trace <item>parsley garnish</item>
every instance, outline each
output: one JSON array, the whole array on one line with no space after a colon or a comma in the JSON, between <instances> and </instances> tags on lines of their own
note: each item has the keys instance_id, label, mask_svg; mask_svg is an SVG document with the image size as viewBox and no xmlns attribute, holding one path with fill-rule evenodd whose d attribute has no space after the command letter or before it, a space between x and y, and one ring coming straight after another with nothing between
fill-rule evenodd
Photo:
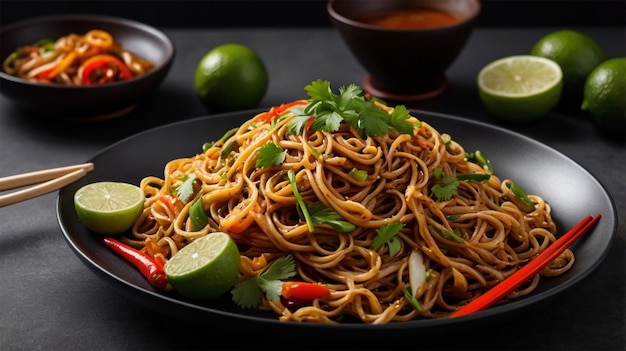
<instances>
[{"instance_id":1,"label":"parsley garnish","mask_svg":"<svg viewBox=\"0 0 626 351\"><path fill-rule=\"evenodd\" d=\"M260 168L264 168L268 167L272 165L280 165L284 161L285 157L285 151L281 148L272 142L269 142L261 147L258 151L258 157L256 161L256 167Z\"/></svg>"},{"instance_id":2,"label":"parsley garnish","mask_svg":"<svg viewBox=\"0 0 626 351\"><path fill-rule=\"evenodd\" d=\"M330 82L319 79L304 87L310 98L304 110L304 116L313 116L314 120L311 129L318 131L334 132L338 130L341 123L345 122L351 127L359 131L360 135L371 136L381 136L387 134L392 128L401 133L412 135L415 125L408 121L410 115L408 109L402 105L395 107L394 111L390 114L376 105L374 101L364 97L363 90L355 84L339 87L339 96L333 93L330 86ZM301 117L290 126L290 130L301 131L306 117Z\"/></svg>"},{"instance_id":3,"label":"parsley garnish","mask_svg":"<svg viewBox=\"0 0 626 351\"><path fill-rule=\"evenodd\" d=\"M377 236L373 240L372 249L377 250L384 244L386 243L388 247L390 256L394 256L401 248L401 244L399 239L395 237L398 232L402 229L403 225L401 222L393 222L377 229Z\"/></svg>"},{"instance_id":4,"label":"parsley garnish","mask_svg":"<svg viewBox=\"0 0 626 351\"><path fill-rule=\"evenodd\" d=\"M283 280L296 275L296 268L295 261L292 255L288 255L276 259L266 270L256 277L249 278L235 285L231 292L233 301L242 308L257 308L261 301L262 294L264 294L268 300L275 301L280 298Z\"/></svg>"}]
</instances>

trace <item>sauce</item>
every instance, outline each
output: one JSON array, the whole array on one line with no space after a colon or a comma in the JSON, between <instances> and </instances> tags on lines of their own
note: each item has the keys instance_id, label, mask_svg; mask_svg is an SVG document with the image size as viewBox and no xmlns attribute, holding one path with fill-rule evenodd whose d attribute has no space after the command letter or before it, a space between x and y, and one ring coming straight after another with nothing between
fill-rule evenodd
<instances>
[{"instance_id":1,"label":"sauce","mask_svg":"<svg viewBox=\"0 0 626 351\"><path fill-rule=\"evenodd\" d=\"M369 24L382 27L396 29L412 29L437 27L450 25L460 21L460 19L452 15L440 11L421 9L408 9L404 10L397 10L385 14L364 19L363 22Z\"/></svg>"}]
</instances>

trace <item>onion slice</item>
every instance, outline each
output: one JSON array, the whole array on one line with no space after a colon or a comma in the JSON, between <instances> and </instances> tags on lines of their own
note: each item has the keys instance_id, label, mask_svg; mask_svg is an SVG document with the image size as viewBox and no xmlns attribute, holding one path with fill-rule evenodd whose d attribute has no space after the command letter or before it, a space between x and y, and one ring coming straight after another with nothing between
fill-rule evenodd
<instances>
[{"instance_id":1,"label":"onion slice","mask_svg":"<svg viewBox=\"0 0 626 351\"><path fill-rule=\"evenodd\" d=\"M426 280L426 269L421 251L417 250L413 250L409 257L409 281L411 288L412 295L416 296L418 289Z\"/></svg>"}]
</instances>

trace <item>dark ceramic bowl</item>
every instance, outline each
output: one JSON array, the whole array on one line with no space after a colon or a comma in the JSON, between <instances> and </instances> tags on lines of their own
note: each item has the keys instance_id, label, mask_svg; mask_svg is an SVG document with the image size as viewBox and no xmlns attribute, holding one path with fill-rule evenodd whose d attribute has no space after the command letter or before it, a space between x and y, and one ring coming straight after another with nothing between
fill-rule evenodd
<instances>
[{"instance_id":1,"label":"dark ceramic bowl","mask_svg":"<svg viewBox=\"0 0 626 351\"><path fill-rule=\"evenodd\" d=\"M168 72L175 56L175 47L169 38L162 32L145 24L126 19L89 15L61 15L28 19L2 27L0 34L0 54L2 61L20 46L31 45L42 39L47 38L55 40L71 33L83 34L93 29L105 30L126 49L143 58L152 62L155 66L144 75L125 81L99 85L83 86L67 86L56 84L44 84L33 82L0 72L0 92L8 98L25 108L33 110L45 117L72 119L99 120L118 117L129 112L146 96L156 89L164 79Z\"/></svg>"},{"instance_id":2,"label":"dark ceramic bowl","mask_svg":"<svg viewBox=\"0 0 626 351\"><path fill-rule=\"evenodd\" d=\"M363 81L363 88L376 96L389 101L404 102L418 101L435 97L447 90L448 82L445 72L459 55L471 34L482 6L478 0L328 0L327 11L334 26L357 60L369 74ZM456 18L454 23L425 28L401 28L384 26L372 23L369 19L399 11L412 11L423 10L443 12Z\"/></svg>"}]
</instances>

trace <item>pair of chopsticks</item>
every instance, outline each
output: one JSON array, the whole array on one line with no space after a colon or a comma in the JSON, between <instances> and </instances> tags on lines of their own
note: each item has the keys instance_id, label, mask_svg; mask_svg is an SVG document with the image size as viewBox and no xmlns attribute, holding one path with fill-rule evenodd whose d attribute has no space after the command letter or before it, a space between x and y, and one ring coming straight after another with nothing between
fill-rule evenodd
<instances>
[{"instance_id":1,"label":"pair of chopsticks","mask_svg":"<svg viewBox=\"0 0 626 351\"><path fill-rule=\"evenodd\" d=\"M92 163L74 165L38 171L0 178L0 191L4 191L34 184L42 183L29 188L0 196L0 207L2 207L33 198L59 189L81 178L94 168Z\"/></svg>"},{"instance_id":2,"label":"pair of chopsticks","mask_svg":"<svg viewBox=\"0 0 626 351\"><path fill-rule=\"evenodd\" d=\"M602 215L598 214L594 217L589 215L569 231L553 243L545 250L532 260L513 274L501 282L485 293L453 313L450 317L459 317L480 311L490 306L531 278L556 258L567 248L572 244L600 219Z\"/></svg>"}]
</instances>

